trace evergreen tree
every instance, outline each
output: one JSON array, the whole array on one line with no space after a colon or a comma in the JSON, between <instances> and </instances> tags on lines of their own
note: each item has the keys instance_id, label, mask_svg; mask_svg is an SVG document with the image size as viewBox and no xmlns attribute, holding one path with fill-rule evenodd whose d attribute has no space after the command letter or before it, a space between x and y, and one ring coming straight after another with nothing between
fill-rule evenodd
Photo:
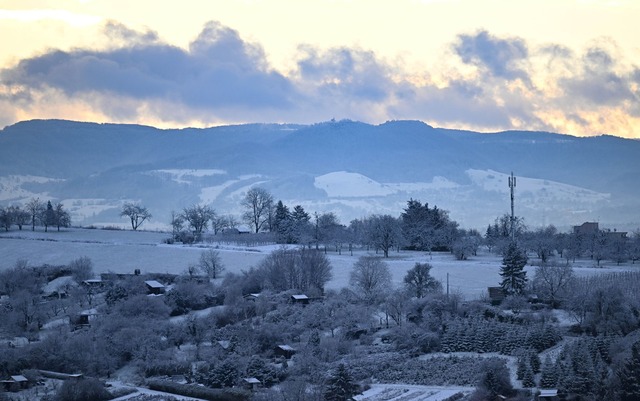
<instances>
[{"instance_id":1,"label":"evergreen tree","mask_svg":"<svg viewBox=\"0 0 640 401\"><path fill-rule=\"evenodd\" d=\"M547 355L542 365L541 369L540 388L555 388L558 383L558 366L552 362L550 356Z\"/></svg>"},{"instance_id":2,"label":"evergreen tree","mask_svg":"<svg viewBox=\"0 0 640 401\"><path fill-rule=\"evenodd\" d=\"M533 371L530 366L527 365L525 369L523 374L522 383L523 387L530 388L535 387L536 383L535 382L535 377Z\"/></svg>"},{"instance_id":3,"label":"evergreen tree","mask_svg":"<svg viewBox=\"0 0 640 401\"><path fill-rule=\"evenodd\" d=\"M327 381L327 385L325 391L325 401L346 401L351 400L353 396L357 393L357 385L353 383L352 379L344 364L340 364L337 369Z\"/></svg>"},{"instance_id":4,"label":"evergreen tree","mask_svg":"<svg viewBox=\"0 0 640 401\"><path fill-rule=\"evenodd\" d=\"M52 204L51 205L51 201L47 201L46 209L44 209L43 214L41 218L41 222L42 222L45 228L45 232L47 232L49 226L53 226L56 224L56 220L55 211Z\"/></svg>"},{"instance_id":5,"label":"evergreen tree","mask_svg":"<svg viewBox=\"0 0 640 401\"><path fill-rule=\"evenodd\" d=\"M630 358L627 359L617 374L620 381L620 390L619 395L621 401L635 401L640 399L640 342L636 342L632 347Z\"/></svg>"},{"instance_id":6,"label":"evergreen tree","mask_svg":"<svg viewBox=\"0 0 640 401\"><path fill-rule=\"evenodd\" d=\"M521 294L525 287L527 280L524 268L528 260L525 251L518 247L515 242L511 242L504 254L503 259L503 263L500 274L502 278L501 286L507 295L514 295Z\"/></svg>"},{"instance_id":7,"label":"evergreen tree","mask_svg":"<svg viewBox=\"0 0 640 401\"><path fill-rule=\"evenodd\" d=\"M284 205L282 201L278 201L275 210L274 226L274 230L277 235L277 241L280 243L292 243L294 240L292 233L293 225L291 213L286 205Z\"/></svg>"}]
</instances>

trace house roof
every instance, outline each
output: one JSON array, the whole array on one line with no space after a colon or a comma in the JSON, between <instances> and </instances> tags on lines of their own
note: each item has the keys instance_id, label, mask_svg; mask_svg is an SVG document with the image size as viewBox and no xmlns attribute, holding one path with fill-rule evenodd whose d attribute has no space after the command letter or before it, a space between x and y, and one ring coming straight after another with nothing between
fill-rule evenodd
<instances>
[{"instance_id":1,"label":"house roof","mask_svg":"<svg viewBox=\"0 0 640 401\"><path fill-rule=\"evenodd\" d=\"M541 388L539 397L554 397L558 395L558 390L556 389L542 389Z\"/></svg>"},{"instance_id":2,"label":"house roof","mask_svg":"<svg viewBox=\"0 0 640 401\"><path fill-rule=\"evenodd\" d=\"M259 384L261 383L260 380L257 379L253 377L248 377L250 378L246 378L242 379L247 383L250 384Z\"/></svg>"},{"instance_id":3,"label":"house roof","mask_svg":"<svg viewBox=\"0 0 640 401\"><path fill-rule=\"evenodd\" d=\"M148 280L144 282L146 283L145 284L151 288L155 288L159 289L161 288L165 288L165 286L159 282L155 280Z\"/></svg>"},{"instance_id":4,"label":"house roof","mask_svg":"<svg viewBox=\"0 0 640 401\"><path fill-rule=\"evenodd\" d=\"M291 297L296 300L307 300L309 299L307 295L303 294L294 294L296 295L292 295Z\"/></svg>"},{"instance_id":5,"label":"house roof","mask_svg":"<svg viewBox=\"0 0 640 401\"><path fill-rule=\"evenodd\" d=\"M27 382L28 380L25 376L21 375L15 375L11 376L11 379L16 382Z\"/></svg>"},{"instance_id":6,"label":"house roof","mask_svg":"<svg viewBox=\"0 0 640 401\"><path fill-rule=\"evenodd\" d=\"M295 351L295 349L289 345L278 345L278 349L279 348L285 351Z\"/></svg>"}]
</instances>

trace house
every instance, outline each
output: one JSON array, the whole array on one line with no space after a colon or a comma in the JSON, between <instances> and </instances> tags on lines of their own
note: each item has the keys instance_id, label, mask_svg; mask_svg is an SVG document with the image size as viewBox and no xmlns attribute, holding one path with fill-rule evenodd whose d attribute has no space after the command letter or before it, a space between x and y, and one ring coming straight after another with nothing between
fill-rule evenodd
<instances>
[{"instance_id":1,"label":"house","mask_svg":"<svg viewBox=\"0 0 640 401\"><path fill-rule=\"evenodd\" d=\"M599 223L595 222L584 222L584 223L578 226L573 226L573 230L574 234L581 235L589 235L594 234L599 231Z\"/></svg>"},{"instance_id":2,"label":"house","mask_svg":"<svg viewBox=\"0 0 640 401\"><path fill-rule=\"evenodd\" d=\"M290 359L296 352L296 350L289 345L279 345L275 348L274 352L276 356L281 356L287 359Z\"/></svg>"},{"instance_id":3,"label":"house","mask_svg":"<svg viewBox=\"0 0 640 401\"><path fill-rule=\"evenodd\" d=\"M148 294L159 295L164 294L166 290L165 286L159 282L155 280L148 280L144 282L147 287L148 293Z\"/></svg>"},{"instance_id":4,"label":"house","mask_svg":"<svg viewBox=\"0 0 640 401\"><path fill-rule=\"evenodd\" d=\"M247 378L243 378L243 386L248 390L257 390L258 388L261 384L260 380L259 380L254 377L251 377Z\"/></svg>"}]
</instances>

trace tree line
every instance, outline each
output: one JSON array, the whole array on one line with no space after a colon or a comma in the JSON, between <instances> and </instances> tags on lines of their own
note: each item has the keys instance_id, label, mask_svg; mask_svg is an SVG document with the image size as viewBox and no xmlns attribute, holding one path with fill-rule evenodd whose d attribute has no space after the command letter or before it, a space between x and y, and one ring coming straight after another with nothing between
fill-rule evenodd
<instances>
[{"instance_id":1,"label":"tree line","mask_svg":"<svg viewBox=\"0 0 640 401\"><path fill-rule=\"evenodd\" d=\"M48 231L49 227L56 227L59 232L61 227L70 227L71 223L71 218L70 214L64 207L62 203L52 203L49 199L46 203L38 198L33 198L25 204L23 208L18 205L14 205L6 207L0 207L0 226L8 232L12 226L17 226L19 230L23 230L23 226L31 226L32 231L35 231L36 226L44 227L44 231Z\"/></svg>"}]
</instances>

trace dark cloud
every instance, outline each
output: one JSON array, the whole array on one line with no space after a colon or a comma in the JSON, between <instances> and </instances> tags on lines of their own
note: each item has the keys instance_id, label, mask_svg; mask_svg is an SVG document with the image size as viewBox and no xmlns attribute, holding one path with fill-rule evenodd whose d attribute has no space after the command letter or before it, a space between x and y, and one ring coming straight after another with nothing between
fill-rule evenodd
<instances>
[{"instance_id":1,"label":"dark cloud","mask_svg":"<svg viewBox=\"0 0 640 401\"><path fill-rule=\"evenodd\" d=\"M135 99L169 99L199 108L208 108L238 106L253 108L289 107L296 95L295 90L287 79L277 72L268 70L264 55L260 48L242 41L236 31L223 27L216 23L206 24L202 33L191 45L189 51L160 42L154 33L139 34L114 24L107 24L107 31L132 43L124 47L99 51L79 50L69 52L53 51L33 58L22 60L14 69L2 71L2 78L7 84L35 89L50 87L60 90L70 96L95 91L120 95Z\"/></svg>"},{"instance_id":2,"label":"dark cloud","mask_svg":"<svg viewBox=\"0 0 640 401\"><path fill-rule=\"evenodd\" d=\"M561 80L560 85L564 89L566 100L580 101L583 106L617 106L626 101L639 101L638 96L632 92L631 85L633 78L633 74L617 71L617 64L615 60L607 50L599 47L592 47L587 50L582 58L581 68L572 76Z\"/></svg>"},{"instance_id":3,"label":"dark cloud","mask_svg":"<svg viewBox=\"0 0 640 401\"><path fill-rule=\"evenodd\" d=\"M298 67L301 79L309 84L317 86L320 92L330 96L347 96L351 98L375 102L385 101L393 91L395 85L390 78L389 67L378 60L373 52L343 48L330 49L322 52L308 46L301 48L302 54L301 58L298 62Z\"/></svg>"},{"instance_id":4,"label":"dark cloud","mask_svg":"<svg viewBox=\"0 0 640 401\"><path fill-rule=\"evenodd\" d=\"M528 49L527 44L520 38L502 39L491 35L486 31L480 31L475 34L470 35L464 34L458 36L458 41L454 45L454 50L464 63L474 65L492 74L493 76L503 78L508 80L521 79L528 81L528 75L519 63L527 60L528 54Z\"/></svg>"}]
</instances>

